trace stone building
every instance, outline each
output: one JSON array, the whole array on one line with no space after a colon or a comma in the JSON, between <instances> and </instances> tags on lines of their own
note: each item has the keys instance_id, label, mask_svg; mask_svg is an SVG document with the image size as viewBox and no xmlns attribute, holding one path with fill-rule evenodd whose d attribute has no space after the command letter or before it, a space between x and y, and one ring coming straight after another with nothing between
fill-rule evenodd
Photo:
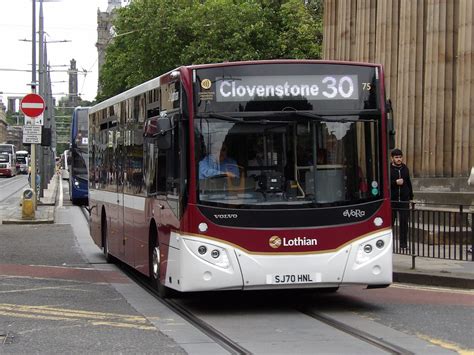
<instances>
[{"instance_id":1,"label":"stone building","mask_svg":"<svg viewBox=\"0 0 474 355\"><path fill-rule=\"evenodd\" d=\"M19 109L19 104L22 98L22 96L10 96L9 95L8 100L7 112L14 114L14 113L18 113Z\"/></svg>"},{"instance_id":2,"label":"stone building","mask_svg":"<svg viewBox=\"0 0 474 355\"><path fill-rule=\"evenodd\" d=\"M323 59L382 63L384 65L387 96L392 101L396 128L396 145L403 150L407 164L412 172L416 199L428 202L468 204L474 201L474 188L467 186L467 177L474 163L474 1L468 0L324 0L324 13Z\"/></svg>"},{"instance_id":3,"label":"stone building","mask_svg":"<svg viewBox=\"0 0 474 355\"><path fill-rule=\"evenodd\" d=\"M69 81L68 104L66 104L70 107L77 107L79 104L80 99L78 95L78 72L75 59L70 60L70 68L68 69Z\"/></svg>"},{"instance_id":4,"label":"stone building","mask_svg":"<svg viewBox=\"0 0 474 355\"><path fill-rule=\"evenodd\" d=\"M3 103L0 98L0 143L6 143L7 139L7 127L8 125L6 119L5 107Z\"/></svg>"},{"instance_id":5,"label":"stone building","mask_svg":"<svg viewBox=\"0 0 474 355\"><path fill-rule=\"evenodd\" d=\"M407 163L415 177L432 178L446 178L467 177L474 162L474 44L474 2L470 0L439 0L435 1L387 0L324 0L324 24L323 59L332 59L383 63L385 70L387 96L392 100L397 133L396 138L397 146L404 151Z\"/></svg>"},{"instance_id":6,"label":"stone building","mask_svg":"<svg viewBox=\"0 0 474 355\"><path fill-rule=\"evenodd\" d=\"M98 34L96 46L98 50L98 63L99 77L100 75L100 71L105 60L105 51L107 46L112 39L114 34L112 21L114 16L114 10L122 6L122 0L108 0L108 6L106 11L102 12L98 9L97 16L97 22L98 26L97 28ZM99 85L99 93L100 91L100 83ZM128 3L129 1L125 2Z\"/></svg>"},{"instance_id":7,"label":"stone building","mask_svg":"<svg viewBox=\"0 0 474 355\"><path fill-rule=\"evenodd\" d=\"M16 150L22 150L24 149L23 144L23 126L14 126L10 125L7 127L6 138L6 143L15 145Z\"/></svg>"}]
</instances>

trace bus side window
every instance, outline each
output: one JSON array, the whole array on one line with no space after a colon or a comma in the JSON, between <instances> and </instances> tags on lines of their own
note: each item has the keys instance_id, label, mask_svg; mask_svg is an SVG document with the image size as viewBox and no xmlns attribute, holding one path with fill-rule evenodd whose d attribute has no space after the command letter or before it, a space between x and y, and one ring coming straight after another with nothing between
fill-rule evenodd
<instances>
[{"instance_id":1,"label":"bus side window","mask_svg":"<svg viewBox=\"0 0 474 355\"><path fill-rule=\"evenodd\" d=\"M145 169L146 169L145 181L148 195L155 195L158 189L157 182L157 163L158 149L154 139L147 142L146 147L147 148L146 155L146 165Z\"/></svg>"},{"instance_id":2,"label":"bus side window","mask_svg":"<svg viewBox=\"0 0 474 355\"><path fill-rule=\"evenodd\" d=\"M157 179L157 193L162 195L166 194L166 176L167 156L167 152L166 150L158 149L157 166L157 173L156 171Z\"/></svg>"}]
</instances>

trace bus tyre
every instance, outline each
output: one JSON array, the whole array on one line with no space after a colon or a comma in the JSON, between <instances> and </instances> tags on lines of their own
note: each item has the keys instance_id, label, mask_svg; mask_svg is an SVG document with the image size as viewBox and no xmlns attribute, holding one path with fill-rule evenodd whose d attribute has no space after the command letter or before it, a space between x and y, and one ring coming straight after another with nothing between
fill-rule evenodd
<instances>
[{"instance_id":1,"label":"bus tyre","mask_svg":"<svg viewBox=\"0 0 474 355\"><path fill-rule=\"evenodd\" d=\"M160 280L160 253L159 246L158 242L155 242L151 249L150 256L150 278L152 286L158 293L161 298L167 298L171 296L171 290L163 284Z\"/></svg>"}]
</instances>

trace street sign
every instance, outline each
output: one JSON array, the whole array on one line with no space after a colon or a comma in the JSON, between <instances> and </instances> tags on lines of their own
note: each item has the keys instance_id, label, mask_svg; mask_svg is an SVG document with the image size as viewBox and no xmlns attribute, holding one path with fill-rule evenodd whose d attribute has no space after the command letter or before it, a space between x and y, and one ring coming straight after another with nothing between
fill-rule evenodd
<instances>
[{"instance_id":1,"label":"street sign","mask_svg":"<svg viewBox=\"0 0 474 355\"><path fill-rule=\"evenodd\" d=\"M33 93L27 95L22 99L20 104L20 108L24 115L32 118L40 116L44 112L45 108L45 103L43 99L40 95L34 94Z\"/></svg>"},{"instance_id":2,"label":"street sign","mask_svg":"<svg viewBox=\"0 0 474 355\"><path fill-rule=\"evenodd\" d=\"M23 126L23 143L36 144L41 144L41 138L42 126L38 125L27 125Z\"/></svg>"},{"instance_id":3,"label":"street sign","mask_svg":"<svg viewBox=\"0 0 474 355\"><path fill-rule=\"evenodd\" d=\"M40 115L36 117L23 116L25 117L25 125L37 125L42 126L44 121L43 116L45 115L43 114Z\"/></svg>"}]
</instances>

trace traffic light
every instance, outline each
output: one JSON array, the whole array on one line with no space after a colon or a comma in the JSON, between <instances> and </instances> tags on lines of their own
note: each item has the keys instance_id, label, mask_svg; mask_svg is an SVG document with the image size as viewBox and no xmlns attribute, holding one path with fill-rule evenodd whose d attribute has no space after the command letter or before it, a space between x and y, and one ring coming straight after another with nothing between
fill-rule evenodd
<instances>
[{"instance_id":1,"label":"traffic light","mask_svg":"<svg viewBox=\"0 0 474 355\"><path fill-rule=\"evenodd\" d=\"M51 128L45 128L43 125L42 129L42 133L41 146L51 146L51 136L52 136L51 132Z\"/></svg>"}]
</instances>

